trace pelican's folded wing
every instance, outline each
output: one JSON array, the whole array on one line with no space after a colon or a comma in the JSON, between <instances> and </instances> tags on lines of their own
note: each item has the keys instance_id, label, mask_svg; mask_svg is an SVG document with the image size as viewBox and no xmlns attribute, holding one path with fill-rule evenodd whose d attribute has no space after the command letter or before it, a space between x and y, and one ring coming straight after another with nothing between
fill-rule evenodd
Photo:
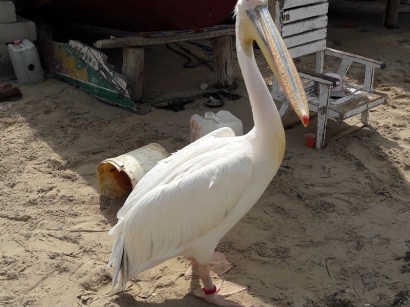
<instances>
[{"instance_id":1,"label":"pelican's folded wing","mask_svg":"<svg viewBox=\"0 0 410 307\"><path fill-rule=\"evenodd\" d=\"M128 268L127 277L131 277L167 259L180 254L192 247L196 240L201 240L224 221L234 209L238 200L242 195L251 178L253 170L253 164L249 156L244 153L232 151L228 153L225 148L208 154L200 155L190 161L192 166L169 183L161 185L147 193L129 211L123 225L123 238L124 252ZM217 242L209 242L209 244L217 244Z\"/></svg>"},{"instance_id":2,"label":"pelican's folded wing","mask_svg":"<svg viewBox=\"0 0 410 307\"><path fill-rule=\"evenodd\" d=\"M227 127L223 127L208 134L171 155L167 158L162 160L141 179L128 198L124 205L117 214L117 217L121 219L126 216L129 209L134 206L140 197L157 186L172 181L178 174L181 170L181 165L185 164L188 161L204 153L224 147L227 141L220 138L225 138L234 137L235 135L232 129Z\"/></svg>"}]
</instances>

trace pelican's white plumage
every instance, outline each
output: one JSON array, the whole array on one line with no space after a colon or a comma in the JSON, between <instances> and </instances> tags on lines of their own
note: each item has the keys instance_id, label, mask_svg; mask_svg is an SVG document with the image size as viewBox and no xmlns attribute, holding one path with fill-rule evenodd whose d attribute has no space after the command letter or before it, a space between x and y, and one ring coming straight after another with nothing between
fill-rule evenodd
<instances>
[{"instance_id":1,"label":"pelican's white plumage","mask_svg":"<svg viewBox=\"0 0 410 307\"><path fill-rule=\"evenodd\" d=\"M238 59L251 102L255 126L250 132L243 136L236 137L230 128L222 128L207 135L163 160L144 176L134 189L117 215L119 220L109 233L116 237L109 264L114 266L113 285L124 289L125 282L137 274L153 267L170 258L180 255L191 256L201 265L206 265L210 260L215 248L222 237L247 213L260 197L275 174L282 161L285 147L285 135L279 114L257 66L251 45L255 36L262 35L262 39L257 40L263 51L269 57L268 62L284 86L293 82L299 86L294 91L304 90L300 86L300 80L293 75L293 63L288 55L272 55L270 35L262 25L252 26L251 22L259 22L256 15L248 16L254 11L259 14L266 9L267 0L239 0L236 10L236 30ZM305 124L308 111L304 93L293 93L288 97L297 114ZM305 99L295 99L292 94Z\"/></svg>"},{"instance_id":2,"label":"pelican's white plumage","mask_svg":"<svg viewBox=\"0 0 410 307\"><path fill-rule=\"evenodd\" d=\"M119 258L123 249L127 256L119 280L121 286L130 278L141 272L151 268L168 259L180 255L192 256L204 265L209 261L218 242L226 233L253 205L265 189L279 165L261 165L255 179L256 158L252 151L252 146L247 137L235 137L231 128L223 128L208 135L179 151L162 161L143 178L129 197L124 206L118 213L119 222L109 233L118 237L109 263Z\"/></svg>"}]
</instances>

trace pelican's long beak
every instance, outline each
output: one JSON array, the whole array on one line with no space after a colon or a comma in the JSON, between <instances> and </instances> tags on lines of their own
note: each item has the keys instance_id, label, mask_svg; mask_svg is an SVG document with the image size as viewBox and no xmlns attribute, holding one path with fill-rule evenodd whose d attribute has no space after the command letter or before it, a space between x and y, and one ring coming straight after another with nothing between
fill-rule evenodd
<instances>
[{"instance_id":1,"label":"pelican's long beak","mask_svg":"<svg viewBox=\"0 0 410 307\"><path fill-rule=\"evenodd\" d=\"M259 5L253 10L247 10L246 13L256 28L258 33L254 35L254 39L258 44L275 76L282 88L290 104L295 112L302 122L305 127L309 124L309 111L304 89L296 68L284 42L279 33L273 21L266 5Z\"/></svg>"}]
</instances>

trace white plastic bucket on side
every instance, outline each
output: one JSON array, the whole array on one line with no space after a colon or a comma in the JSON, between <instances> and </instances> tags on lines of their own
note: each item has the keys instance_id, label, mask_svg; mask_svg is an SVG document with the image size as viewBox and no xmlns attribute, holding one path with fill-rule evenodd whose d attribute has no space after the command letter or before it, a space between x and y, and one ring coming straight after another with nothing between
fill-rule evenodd
<instances>
[{"instance_id":1,"label":"white plastic bucket on side","mask_svg":"<svg viewBox=\"0 0 410 307\"><path fill-rule=\"evenodd\" d=\"M8 44L8 50L15 74L17 78L20 83L38 83L44 81L44 74L36 47L31 41L25 39L22 41L16 41L12 44Z\"/></svg>"},{"instance_id":2,"label":"white plastic bucket on side","mask_svg":"<svg viewBox=\"0 0 410 307\"><path fill-rule=\"evenodd\" d=\"M243 125L240 119L239 119L228 111L222 110L217 113L210 112L206 112L204 117L197 114L193 115L190 120L190 141L191 143L209 133L220 128L225 127L230 127L234 132L237 137L243 135Z\"/></svg>"},{"instance_id":3,"label":"white plastic bucket on side","mask_svg":"<svg viewBox=\"0 0 410 307\"><path fill-rule=\"evenodd\" d=\"M114 158L109 158L102 161L97 167L97 179L100 190L103 194L111 198L120 197L134 188L141 178L161 160L169 156L168 152L160 145L155 143L152 143L145 146Z\"/></svg>"}]
</instances>

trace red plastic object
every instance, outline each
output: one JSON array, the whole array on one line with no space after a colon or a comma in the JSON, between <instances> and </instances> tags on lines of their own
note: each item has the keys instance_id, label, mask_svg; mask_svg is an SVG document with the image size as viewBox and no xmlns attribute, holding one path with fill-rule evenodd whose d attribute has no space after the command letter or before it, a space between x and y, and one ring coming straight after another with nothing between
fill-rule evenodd
<instances>
[{"instance_id":1,"label":"red plastic object","mask_svg":"<svg viewBox=\"0 0 410 307\"><path fill-rule=\"evenodd\" d=\"M315 134L307 133L309 134L305 134L305 138L306 146L310 148L313 148L315 144L316 140L316 136Z\"/></svg>"}]
</instances>

